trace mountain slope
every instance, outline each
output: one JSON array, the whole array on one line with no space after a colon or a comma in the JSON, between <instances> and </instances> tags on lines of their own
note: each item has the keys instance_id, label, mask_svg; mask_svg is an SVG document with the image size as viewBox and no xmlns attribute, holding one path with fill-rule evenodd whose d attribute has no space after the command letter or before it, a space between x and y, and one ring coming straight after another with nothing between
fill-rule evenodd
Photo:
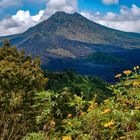
<instances>
[{"instance_id":1,"label":"mountain slope","mask_svg":"<svg viewBox=\"0 0 140 140\"><path fill-rule=\"evenodd\" d=\"M99 44L110 45L115 42L114 46L119 46L124 47L125 45L129 47L139 47L140 41L140 35L135 33L128 33L116 30L111 29L93 22L89 20L77 13L71 14L67 14L63 12L57 12L47 20L44 21L33 27L32 27L25 32L21 34L10 36L8 37L15 41L14 43L20 42L23 39L30 37L35 34L39 34L45 36L61 36L65 38L70 40L74 40L87 43Z\"/></svg>"},{"instance_id":2,"label":"mountain slope","mask_svg":"<svg viewBox=\"0 0 140 140\"><path fill-rule=\"evenodd\" d=\"M46 65L51 69L67 68L74 68L78 69L82 73L91 73L91 70L88 71L83 69L89 66L89 62L86 61L86 57L90 56L96 52L104 52L112 56L107 58L113 58L112 55L115 55L115 58L119 56L126 60L127 64L131 63L131 65L134 65L137 59L136 60L133 58L134 54L140 50L140 34L134 33L129 33L116 30L100 25L89 20L77 13L71 14L67 14L63 12L57 12L52 16L48 19L29 29L23 33L9 36L5 37L0 37L0 44L2 44L3 38L9 38L12 44L12 45L16 45L19 49L25 49L26 53L30 54L34 57L36 56L40 56L42 61L42 65ZM95 66L100 68L102 71L102 67L99 65L92 66L88 69L94 68ZM131 54L131 57L134 59L129 59ZM110 67L109 64L104 64L106 65ZM110 69L112 72L112 65ZM93 73L97 74L95 71ZM102 76L104 74L101 72ZM140 63L138 60L137 63ZM122 65L121 68L125 65ZM118 54L122 54L121 56ZM107 66L102 66L105 67ZM98 69L97 70L99 73Z\"/></svg>"},{"instance_id":3,"label":"mountain slope","mask_svg":"<svg viewBox=\"0 0 140 140\"><path fill-rule=\"evenodd\" d=\"M89 20L77 13L72 14L72 15L64 13L65 12L58 12L46 21L41 22L41 23L34 27L29 29L27 32L40 32L44 34L44 35L51 34L55 35L62 36L70 40L74 40L82 42L97 44L112 45L115 41L115 46L121 46L125 47L125 45L130 47L139 47L140 41L140 36L139 34L129 33L119 31L111 29L101 25L95 23Z\"/></svg>"}]
</instances>

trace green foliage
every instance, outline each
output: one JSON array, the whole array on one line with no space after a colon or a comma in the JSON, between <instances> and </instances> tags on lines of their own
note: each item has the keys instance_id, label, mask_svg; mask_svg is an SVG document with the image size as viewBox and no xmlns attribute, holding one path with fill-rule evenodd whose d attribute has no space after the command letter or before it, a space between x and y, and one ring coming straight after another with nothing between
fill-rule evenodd
<instances>
[{"instance_id":1,"label":"green foliage","mask_svg":"<svg viewBox=\"0 0 140 140\"><path fill-rule=\"evenodd\" d=\"M93 62L99 64L117 64L117 65L121 64L125 62L126 61L120 58L116 58L118 57L112 56L101 52L97 52L95 53L94 53L90 55L85 59L88 61Z\"/></svg>"},{"instance_id":2,"label":"green foliage","mask_svg":"<svg viewBox=\"0 0 140 140\"><path fill-rule=\"evenodd\" d=\"M139 66L134 67L134 71L126 70L121 74L117 74L115 77L121 80L117 83L110 86L98 78L93 78L85 76L81 76L71 71L67 72L47 73L49 81L45 78L40 66L39 58L32 60L31 57L25 55L23 51L19 51L14 47L10 47L9 41L5 40L4 45L0 50L0 122L0 139L3 140L75 140L139 140L140 136L140 71ZM111 92L115 95L110 97L110 96ZM46 91L43 90L45 85Z\"/></svg>"},{"instance_id":3,"label":"green foliage","mask_svg":"<svg viewBox=\"0 0 140 140\"><path fill-rule=\"evenodd\" d=\"M94 100L89 102L87 111L86 111L82 109L83 107L82 103L81 104L80 110L81 114L74 117L66 120L67 124L65 127L66 134L71 136L74 140L85 139L90 140L97 139L108 140L106 139L113 140L127 140L131 139L135 140L139 140L140 126L139 128L140 120L140 81L139 68L137 65L137 71L135 67L135 72L131 73L133 72L129 70L124 71L123 74L124 76L120 78L121 80L120 82L116 84L111 86L111 88L114 92L115 96L106 100L105 99L103 104L99 105L95 102L95 98ZM69 124L68 122L72 123L71 124L71 128L69 130ZM83 97L79 97L78 101L79 103L79 99L82 102L82 98ZM75 103L75 108L77 108L78 103Z\"/></svg>"},{"instance_id":4,"label":"green foliage","mask_svg":"<svg viewBox=\"0 0 140 140\"><path fill-rule=\"evenodd\" d=\"M65 91L62 93L61 94L55 93L51 91L46 91L48 92L43 92L36 94L35 99L35 103L32 107L35 109L33 110L38 110L38 114L36 117L36 121L39 127L41 127L41 131L42 129L44 132L45 137L52 139L54 139L55 135L57 138L58 136L61 137L61 133L63 128L62 127L62 123L63 119L67 117L67 115L69 112L74 113L73 107L69 106L69 102L71 102L72 98L71 93L68 92L70 91Z\"/></svg>"},{"instance_id":5,"label":"green foliage","mask_svg":"<svg viewBox=\"0 0 140 140\"><path fill-rule=\"evenodd\" d=\"M100 102L104 99L111 96L111 91L107 88L108 84L102 80L98 78L94 77L83 76L79 75L72 71L65 71L67 72L63 72L47 73L48 80L49 79L46 86L46 90L50 90L54 91L58 93L61 93L66 90L70 90L68 91L73 95L77 94L75 95L83 96L85 100L91 100L95 95L97 98L99 102L100 100Z\"/></svg>"},{"instance_id":6,"label":"green foliage","mask_svg":"<svg viewBox=\"0 0 140 140\"><path fill-rule=\"evenodd\" d=\"M64 140L119 140L139 140L140 134L140 79L139 68L138 66L134 68L134 72L127 70L122 73L124 74L119 74L115 77L120 77L120 81L114 85L110 86L115 96L107 99L101 104L96 103L96 98L87 101L81 96L75 95L71 97L72 100L67 101L67 106L72 107L75 113L73 114L69 113L66 117L60 118L57 120L53 118L53 123L50 123L49 126L46 127L51 129L50 130L46 129L41 133L44 134L44 140L45 140L46 136L49 139ZM37 96L42 98L44 101L44 97L50 96L47 92L42 94L44 95L38 94ZM54 102L58 103L58 100L52 100L49 104ZM46 103L38 100L38 102L48 105ZM48 123L48 113L45 118L47 118ZM50 117L50 121L52 122L52 118ZM43 119L42 122L47 123ZM51 106L50 110L54 109ZM66 109L65 104L63 107ZM45 110L48 108L46 105ZM60 102L64 104L66 102ZM52 111L50 116L53 114ZM56 107L59 108L59 106ZM57 123L60 122L62 123Z\"/></svg>"},{"instance_id":7,"label":"green foliage","mask_svg":"<svg viewBox=\"0 0 140 140\"><path fill-rule=\"evenodd\" d=\"M36 127L32 125L35 124L35 120L32 118L35 118L35 112L34 112L32 107L31 107L34 103L34 99L35 93L42 90L44 85L45 82L46 84L46 79L43 74L41 69L40 68L40 62L38 58L37 58L33 60L29 56L25 56L25 53L22 51L18 52L18 50L14 47L9 47L9 41L5 40L4 42L4 46L0 48L0 106L1 104L0 111L0 137L2 140L5 139L13 140L20 139L22 135L25 135L26 133L36 129Z\"/></svg>"},{"instance_id":8,"label":"green foliage","mask_svg":"<svg viewBox=\"0 0 140 140\"><path fill-rule=\"evenodd\" d=\"M44 140L45 139L45 135L44 137L43 133L29 133L26 137L21 140Z\"/></svg>"}]
</instances>

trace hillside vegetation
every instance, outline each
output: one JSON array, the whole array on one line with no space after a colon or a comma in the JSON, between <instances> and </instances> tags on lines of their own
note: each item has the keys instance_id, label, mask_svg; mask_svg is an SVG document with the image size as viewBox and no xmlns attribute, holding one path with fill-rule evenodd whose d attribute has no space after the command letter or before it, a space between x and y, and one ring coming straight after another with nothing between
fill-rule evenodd
<instances>
[{"instance_id":1,"label":"hillside vegetation","mask_svg":"<svg viewBox=\"0 0 140 140\"><path fill-rule=\"evenodd\" d=\"M139 140L140 136L140 70L139 66L134 67L134 70L124 70L122 74L118 74L115 76L118 80L117 84L111 85L95 77L81 76L72 71L51 73L42 71L40 67L40 63L39 58L32 59L31 57L25 55L23 51L19 51L14 47L10 47L9 41L5 40L3 45L0 49L0 122L0 136L1 140Z\"/></svg>"},{"instance_id":2,"label":"hillside vegetation","mask_svg":"<svg viewBox=\"0 0 140 140\"><path fill-rule=\"evenodd\" d=\"M119 65L125 62L125 60L114 56L109 55L105 53L99 52L97 52L92 54L88 56L87 56L86 60L90 62L92 62L98 64L111 64L114 65L112 64L116 65L115 64L118 65Z\"/></svg>"}]
</instances>

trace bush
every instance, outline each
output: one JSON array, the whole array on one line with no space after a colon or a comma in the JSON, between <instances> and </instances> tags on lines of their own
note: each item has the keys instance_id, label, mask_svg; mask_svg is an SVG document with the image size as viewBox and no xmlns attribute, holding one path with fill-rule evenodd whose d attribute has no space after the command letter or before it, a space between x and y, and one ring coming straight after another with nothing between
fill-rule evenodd
<instances>
[{"instance_id":1,"label":"bush","mask_svg":"<svg viewBox=\"0 0 140 140\"><path fill-rule=\"evenodd\" d=\"M39 116L41 123L47 124L42 134L44 134L44 140L47 136L48 139L65 140L121 140L139 140L140 136L140 81L139 66L135 67L133 72L129 70L124 71L123 74L119 74L114 77L121 79L119 80L121 81L109 87L113 91L114 96L107 99L102 103L100 104L97 103L95 98L92 100L86 101L81 96L75 95L71 98L72 100L67 101L67 106L73 108L74 114L68 111L66 117L60 118L57 120L54 116L49 118L48 117L55 113L50 112L54 109L55 104L57 103L56 100L48 101L47 97L47 102L52 104L49 113L46 105L44 112ZM66 104L66 102L59 102L62 104ZM44 102L39 102L47 105L44 100ZM38 94L39 97L42 94ZM45 123L49 121L51 123ZM66 108L65 105L62 107ZM46 92L45 96L48 94ZM59 108L59 106L56 107Z\"/></svg>"},{"instance_id":2,"label":"bush","mask_svg":"<svg viewBox=\"0 0 140 140\"><path fill-rule=\"evenodd\" d=\"M115 140L127 140L131 139L135 140L139 140L140 136L140 82L139 67L137 66L138 67L134 67L134 72L133 72L129 70L124 71L123 74L116 75L116 79L118 77L120 78L120 82L115 85L113 85L110 87L115 95L115 96L105 100L103 104L99 105L94 100L90 102L89 103L89 107L86 112L82 109L82 103L81 103L81 107L79 111L81 112L79 116L78 115L75 117L71 119L67 119L65 127L65 131L67 135L70 135L73 139L78 140L87 140L93 140L97 139L108 140L106 139ZM81 102L82 102L82 97L78 97L80 98ZM68 122L69 122L71 123L70 127ZM74 107L77 107L77 103L76 106Z\"/></svg>"}]
</instances>

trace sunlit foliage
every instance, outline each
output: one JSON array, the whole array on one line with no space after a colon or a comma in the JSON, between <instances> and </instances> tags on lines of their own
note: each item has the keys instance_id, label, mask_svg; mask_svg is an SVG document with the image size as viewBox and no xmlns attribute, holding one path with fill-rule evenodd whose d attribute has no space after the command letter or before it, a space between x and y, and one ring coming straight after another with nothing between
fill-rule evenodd
<instances>
[{"instance_id":1,"label":"sunlit foliage","mask_svg":"<svg viewBox=\"0 0 140 140\"><path fill-rule=\"evenodd\" d=\"M41 132L44 136L44 140L48 138L48 139L65 140L139 140L140 136L140 73L139 66L136 67L134 67L134 71L128 70L123 71L123 73L115 77L120 79L120 81L114 85L109 86L114 96L109 98L105 100L100 104L96 102L96 97L88 101L84 100L82 96L74 95L71 100L61 103L67 106L72 107L75 113L73 115L69 110L66 117L61 120L54 119L54 115L51 119L47 118L48 114L48 109L51 110L51 108L45 107L42 111L41 115L36 118L43 118L42 120L47 129ZM53 97L48 103L52 103L54 104L56 103ZM40 98L42 94L37 94L38 98ZM46 93L41 93L46 96L48 95L47 91ZM52 120L55 125L50 125ZM46 126L46 122L50 122ZM51 112L50 116L53 114Z\"/></svg>"}]
</instances>

